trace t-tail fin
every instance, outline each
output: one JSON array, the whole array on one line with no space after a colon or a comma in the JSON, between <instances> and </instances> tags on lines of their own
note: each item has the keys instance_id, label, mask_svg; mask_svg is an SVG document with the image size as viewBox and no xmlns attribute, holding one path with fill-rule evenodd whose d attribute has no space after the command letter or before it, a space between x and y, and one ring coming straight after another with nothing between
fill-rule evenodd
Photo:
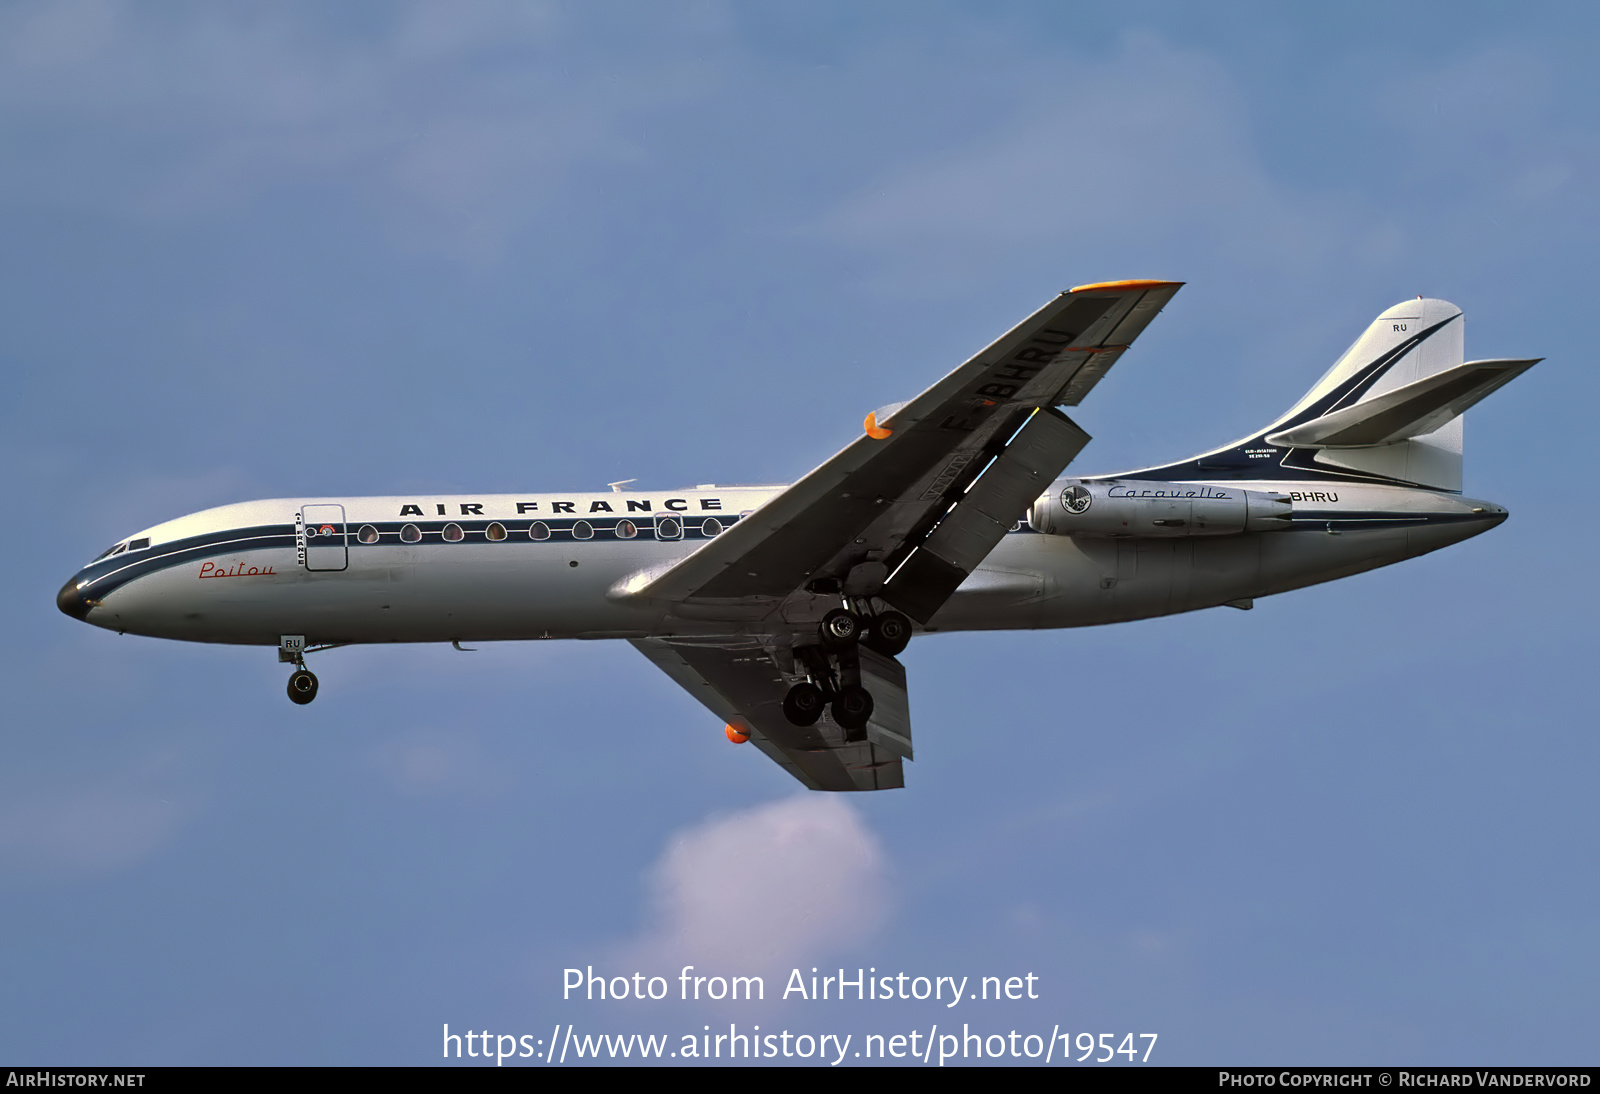
<instances>
[{"instance_id":1,"label":"t-tail fin","mask_svg":"<svg viewBox=\"0 0 1600 1094\"><path fill-rule=\"evenodd\" d=\"M1461 365L1464 358L1463 315L1459 308L1445 301L1418 297L1383 311L1328 372L1268 433L1275 437L1327 415L1369 403L1394 390ZM1402 438L1378 447L1318 447L1311 460L1334 470L1346 470L1453 491L1462 490L1462 422L1458 414L1423 436Z\"/></svg>"},{"instance_id":2,"label":"t-tail fin","mask_svg":"<svg viewBox=\"0 0 1600 1094\"><path fill-rule=\"evenodd\" d=\"M1537 362L1538 358L1463 362L1463 318L1460 310L1446 301L1418 297L1384 311L1303 397L1273 424L1249 439L1182 465L1159 469L1162 477L1292 478L1335 478L1410 484L1457 492L1462 489L1462 413Z\"/></svg>"}]
</instances>

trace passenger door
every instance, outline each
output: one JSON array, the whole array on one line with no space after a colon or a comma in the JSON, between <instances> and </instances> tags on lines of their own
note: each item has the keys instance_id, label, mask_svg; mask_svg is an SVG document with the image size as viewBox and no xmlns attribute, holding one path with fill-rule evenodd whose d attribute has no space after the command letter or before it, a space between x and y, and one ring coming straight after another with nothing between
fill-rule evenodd
<instances>
[{"instance_id":1,"label":"passenger door","mask_svg":"<svg viewBox=\"0 0 1600 1094\"><path fill-rule=\"evenodd\" d=\"M307 571L344 571L348 564L347 532L344 509L342 504L305 504L298 515L296 532L302 562Z\"/></svg>"}]
</instances>

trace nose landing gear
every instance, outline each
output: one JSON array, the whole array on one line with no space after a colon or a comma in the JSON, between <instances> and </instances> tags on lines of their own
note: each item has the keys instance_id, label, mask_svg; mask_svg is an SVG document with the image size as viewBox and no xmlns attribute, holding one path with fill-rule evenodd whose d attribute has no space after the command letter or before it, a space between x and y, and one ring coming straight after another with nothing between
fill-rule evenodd
<instances>
[{"instance_id":1,"label":"nose landing gear","mask_svg":"<svg viewBox=\"0 0 1600 1094\"><path fill-rule=\"evenodd\" d=\"M288 696L290 700L298 705L304 705L309 703L316 697L319 685L316 675L301 667L290 676L287 687Z\"/></svg>"},{"instance_id":2,"label":"nose landing gear","mask_svg":"<svg viewBox=\"0 0 1600 1094\"><path fill-rule=\"evenodd\" d=\"M287 691L289 699L297 705L305 705L314 700L318 692L319 684L316 676L305 668L304 654L307 650L305 638L299 635L292 636L286 635L280 637L279 662L294 664L296 668L288 680Z\"/></svg>"}]
</instances>

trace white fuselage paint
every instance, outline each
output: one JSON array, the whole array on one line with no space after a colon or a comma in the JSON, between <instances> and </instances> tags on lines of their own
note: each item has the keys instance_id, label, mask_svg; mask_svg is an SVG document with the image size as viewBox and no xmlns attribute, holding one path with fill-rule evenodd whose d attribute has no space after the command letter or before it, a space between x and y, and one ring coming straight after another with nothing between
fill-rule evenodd
<instances>
[{"instance_id":1,"label":"white fuselage paint","mask_svg":"<svg viewBox=\"0 0 1600 1094\"><path fill-rule=\"evenodd\" d=\"M90 623L121 632L203 642L277 645L283 635L305 635L308 644L475 641L741 633L810 635L816 618L840 598L796 596L781 604L670 613L665 606L607 595L632 573L670 563L709 541L701 525L708 516L727 524L781 491L777 486L599 494L284 499L243 503L204 511L140 532L151 544L98 560L77 575ZM1458 542L1501 523L1505 510L1445 492L1349 483L1229 482L1225 486L1293 494L1295 520L1288 530L1209 537L1127 539L1042 535L1025 528L1006 537L930 622L927 631L1072 627L1152 617L1260 597L1372 569ZM305 546L337 561L337 538L296 539L296 521L308 506L343 506L347 565L341 570L307 569ZM651 539L654 520L665 514L684 522L681 540ZM576 539L563 527L576 519L592 522L594 538ZM397 531L408 520L425 530L422 542L403 543ZM611 529L620 518L636 522L640 536L620 540ZM536 519L561 529L541 542L528 537ZM462 524L463 539L448 543L439 532L446 520ZM503 524L507 538L492 542L483 531L488 521ZM364 524L383 531L378 543L359 542Z\"/></svg>"}]
</instances>

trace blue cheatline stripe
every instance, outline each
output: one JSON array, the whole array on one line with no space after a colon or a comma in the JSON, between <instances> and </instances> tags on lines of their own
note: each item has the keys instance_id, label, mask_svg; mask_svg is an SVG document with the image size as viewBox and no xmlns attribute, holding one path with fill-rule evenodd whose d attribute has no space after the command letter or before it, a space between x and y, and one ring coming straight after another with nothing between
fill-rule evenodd
<instances>
[{"instance_id":1,"label":"blue cheatline stripe","mask_svg":"<svg viewBox=\"0 0 1600 1094\"><path fill-rule=\"evenodd\" d=\"M1442 525L1484 520L1483 514L1418 514L1305 513L1297 511L1285 532L1324 531L1334 526L1343 531L1354 531Z\"/></svg>"},{"instance_id":2,"label":"blue cheatline stripe","mask_svg":"<svg viewBox=\"0 0 1600 1094\"><path fill-rule=\"evenodd\" d=\"M132 556L128 552L89 564L77 576L84 594L97 600L135 579L176 566L225 555L273 549L293 550L295 542L294 526L284 524L224 530L161 544ZM528 521L401 521L367 522L380 531L380 541L371 545L358 542L356 535L362 523L349 528L345 542L353 550L429 545L460 545L443 540L443 527L455 522L467 536L461 542L497 546L519 543L534 547L555 543L583 542L589 544L645 542L657 540L652 522L635 520L639 533L633 540L616 540L613 533L614 521L604 525L590 520L596 537L578 541L571 534L572 526L587 517L573 517L560 520ZM1333 524L1349 530L1429 524L1447 524L1485 519L1479 513L1421 514L1374 511L1325 511L1295 510L1289 531L1320 531ZM400 530L408 524L416 524L424 538L414 544L400 541ZM532 540L527 536L530 525L543 522L553 533L547 540ZM483 533L492 522L506 527L508 538L502 541L489 541ZM661 542L691 542L698 538L697 528L685 521L684 536ZM716 517L725 529L738 522L738 516ZM1026 524L1009 534L1041 535Z\"/></svg>"},{"instance_id":3,"label":"blue cheatline stripe","mask_svg":"<svg viewBox=\"0 0 1600 1094\"><path fill-rule=\"evenodd\" d=\"M556 543L584 542L589 544L646 542L658 540L653 521L621 516L603 522L577 516L558 519L505 521L436 519L431 521L346 522L346 543L351 550L446 544L480 543L498 547L518 543L534 547ZM80 571L77 579L85 596L97 599L137 578L175 566L224 555L271 549L293 549L296 544L294 524L278 524L229 529L167 542L139 552L128 552L93 562ZM660 541L673 543L706 538L700 530L706 517L690 521L674 516L682 526L682 535ZM632 519L639 530L636 537L624 541L614 536L614 525L621 519ZM368 523L380 532L379 542L368 545L357 540L357 532ZM586 541L572 536L572 526L586 519L596 534ZM532 540L527 533L533 523L543 523L552 531L549 540ZM400 541L400 530L410 523L423 533L420 541L409 543ZM463 529L465 539L455 542L443 540L443 528L454 523ZM484 531L494 522L507 529L507 540L489 541ZM725 530L741 519L735 514L714 516ZM320 537L308 538L308 546L317 546Z\"/></svg>"},{"instance_id":4,"label":"blue cheatline stripe","mask_svg":"<svg viewBox=\"0 0 1600 1094\"><path fill-rule=\"evenodd\" d=\"M293 525L269 525L226 530L159 544L134 556L126 553L91 564L80 571L78 580L84 595L97 598L134 579L180 564L221 555L273 548L294 548L295 540Z\"/></svg>"}]
</instances>

